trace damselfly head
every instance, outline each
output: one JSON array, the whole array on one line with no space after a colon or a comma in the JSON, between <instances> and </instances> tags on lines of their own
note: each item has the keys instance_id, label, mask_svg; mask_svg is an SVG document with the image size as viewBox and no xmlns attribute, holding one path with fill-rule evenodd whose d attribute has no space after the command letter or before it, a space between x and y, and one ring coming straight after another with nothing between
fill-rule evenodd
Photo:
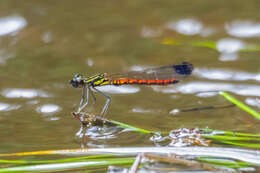
<instances>
[{"instance_id":1,"label":"damselfly head","mask_svg":"<svg viewBox=\"0 0 260 173\"><path fill-rule=\"evenodd\" d=\"M70 80L70 84L75 88L78 88L83 86L84 84L83 76L79 74L78 74L74 75L74 76L72 80Z\"/></svg>"}]
</instances>

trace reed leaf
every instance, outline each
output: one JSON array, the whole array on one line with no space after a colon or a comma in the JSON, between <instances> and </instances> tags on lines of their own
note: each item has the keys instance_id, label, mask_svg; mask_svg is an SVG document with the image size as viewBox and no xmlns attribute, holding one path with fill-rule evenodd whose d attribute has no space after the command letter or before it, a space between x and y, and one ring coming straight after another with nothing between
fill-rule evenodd
<instances>
[{"instance_id":1,"label":"reed leaf","mask_svg":"<svg viewBox=\"0 0 260 173\"><path fill-rule=\"evenodd\" d=\"M229 94L225 92L221 91L220 93L219 91L220 95L224 96L227 100L236 105L240 108L247 112L255 117L260 120L260 114L248 106L244 104Z\"/></svg>"}]
</instances>

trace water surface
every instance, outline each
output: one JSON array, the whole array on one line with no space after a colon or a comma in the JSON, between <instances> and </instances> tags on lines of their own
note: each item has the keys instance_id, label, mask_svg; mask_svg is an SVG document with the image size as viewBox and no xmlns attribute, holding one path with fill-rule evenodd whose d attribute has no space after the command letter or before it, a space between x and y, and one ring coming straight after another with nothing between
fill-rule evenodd
<instances>
[{"instance_id":1,"label":"water surface","mask_svg":"<svg viewBox=\"0 0 260 173\"><path fill-rule=\"evenodd\" d=\"M140 1L136 0L126 1L31 1L0 1L0 121L1 153L51 149L76 148L80 147L80 141L75 135L80 126L79 122L71 117L70 112L75 111L80 100L80 90L72 88L68 83L75 73L90 75L100 72L115 73L177 63L185 61L193 63L195 67L193 76L176 85L156 87L145 86L115 87L100 88L112 96L112 103L107 114L107 118L137 126L147 130L164 131L185 127L189 128L194 127L259 133L259 121L237 108L210 110L191 112L173 113L173 110L192 107L229 104L222 96L211 94L197 94L201 92L216 90L225 90L260 111L260 82L259 56L260 22L259 3L255 1L183 1ZM86 146L93 147L105 147L154 145L148 136L131 132L121 132L109 134L107 138L93 138ZM93 107L92 112L98 114L106 100L101 96L97 96L97 104ZM214 43L215 47L204 44L197 43ZM170 40L169 44L163 44L163 40Z\"/></svg>"}]
</instances>

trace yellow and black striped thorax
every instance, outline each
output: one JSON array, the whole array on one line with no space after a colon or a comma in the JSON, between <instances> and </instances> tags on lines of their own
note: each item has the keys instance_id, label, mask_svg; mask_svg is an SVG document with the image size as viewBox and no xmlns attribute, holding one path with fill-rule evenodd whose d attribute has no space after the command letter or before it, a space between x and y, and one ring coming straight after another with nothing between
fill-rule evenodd
<instances>
[{"instance_id":1,"label":"yellow and black striped thorax","mask_svg":"<svg viewBox=\"0 0 260 173\"><path fill-rule=\"evenodd\" d=\"M87 77L87 78L79 74L74 75L74 77L71 81L70 79L70 83L73 87L77 88L80 88L87 85L95 87L98 86L106 85L109 84L108 80L105 76L105 74L100 73L93 76L89 77Z\"/></svg>"},{"instance_id":2,"label":"yellow and black striped thorax","mask_svg":"<svg viewBox=\"0 0 260 173\"><path fill-rule=\"evenodd\" d=\"M105 75L104 73L100 73L98 74L97 74L93 76L87 78L83 78L84 83L90 85L94 87L99 86L106 85L110 82L107 81L109 81L106 77L105 79Z\"/></svg>"}]
</instances>

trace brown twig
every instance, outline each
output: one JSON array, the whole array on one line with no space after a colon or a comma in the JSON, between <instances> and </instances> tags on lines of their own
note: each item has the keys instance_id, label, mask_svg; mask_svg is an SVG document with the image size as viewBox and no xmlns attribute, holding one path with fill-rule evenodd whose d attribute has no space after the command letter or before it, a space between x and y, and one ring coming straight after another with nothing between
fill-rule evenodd
<instances>
[{"instance_id":1,"label":"brown twig","mask_svg":"<svg viewBox=\"0 0 260 173\"><path fill-rule=\"evenodd\" d=\"M142 154L138 154L135 160L135 161L131 167L129 171L129 173L136 173L138 169L142 159Z\"/></svg>"},{"instance_id":2,"label":"brown twig","mask_svg":"<svg viewBox=\"0 0 260 173\"><path fill-rule=\"evenodd\" d=\"M95 115L82 112L73 112L71 113L73 117L79 120L82 124L83 125L85 126L90 125L97 126L101 126L105 125L114 126L115 124L109 120L104 118L105 117L97 116Z\"/></svg>"},{"instance_id":3,"label":"brown twig","mask_svg":"<svg viewBox=\"0 0 260 173\"><path fill-rule=\"evenodd\" d=\"M191 166L195 167L199 169L202 169L211 171L215 171L228 172L230 173L230 170L227 171L220 168L218 168L212 165L206 163L202 163L197 161L184 159L178 158L178 156L176 155L171 155L171 157L155 155L153 154L144 153L146 154L143 154L144 157L149 159L158 161L162 162L178 164L187 166Z\"/></svg>"}]
</instances>

